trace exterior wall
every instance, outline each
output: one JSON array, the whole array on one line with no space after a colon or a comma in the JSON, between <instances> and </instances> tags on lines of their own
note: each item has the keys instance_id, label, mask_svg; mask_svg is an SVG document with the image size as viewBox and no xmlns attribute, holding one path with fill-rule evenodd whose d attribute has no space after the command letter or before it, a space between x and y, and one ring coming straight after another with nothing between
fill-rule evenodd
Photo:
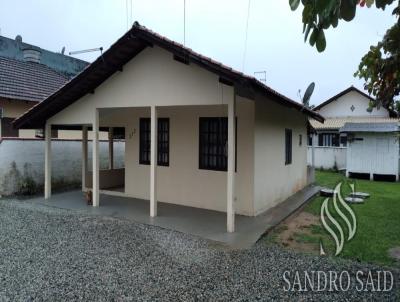
<instances>
[{"instance_id":1,"label":"exterior wall","mask_svg":"<svg viewBox=\"0 0 400 302\"><path fill-rule=\"evenodd\" d=\"M3 117L16 118L20 116L27 111L37 103L35 102L29 102L18 100L9 100L0 98L0 108L3 108ZM58 139L67 139L72 140L81 139L82 137L81 131L77 130L75 131L67 130L58 130ZM18 132L18 137L21 138L31 138L29 139L35 138L36 131L31 129L20 129ZM100 132L100 139L104 140L108 139L108 133L104 132ZM88 137L92 140L91 132L89 132ZM2 137L1 132L0 128L0 137ZM1 129L1 123L0 126Z\"/></svg>"},{"instance_id":2,"label":"exterior wall","mask_svg":"<svg viewBox=\"0 0 400 302\"><path fill-rule=\"evenodd\" d=\"M347 147L319 147L315 146L315 168L320 169L334 169L335 167L340 170L342 169L346 169L346 161ZM308 165L312 165L312 147L308 147L307 157L307 161Z\"/></svg>"},{"instance_id":3,"label":"exterior wall","mask_svg":"<svg viewBox=\"0 0 400 302\"><path fill-rule=\"evenodd\" d=\"M255 155L254 159L255 175L254 187L255 201L255 213L260 213L270 208L283 201L307 185L307 130L306 126L307 122L306 117L297 111L290 110L275 103L262 99L257 99L255 109ZM292 129L292 164L285 166L285 128ZM299 145L299 135L302 135L302 146Z\"/></svg>"},{"instance_id":4,"label":"exterior wall","mask_svg":"<svg viewBox=\"0 0 400 302\"><path fill-rule=\"evenodd\" d=\"M347 157L347 172L354 173L363 173L389 175L399 175L399 139L398 134L392 133L355 133L355 138L364 139L362 140L355 140L349 143Z\"/></svg>"},{"instance_id":5,"label":"exterior wall","mask_svg":"<svg viewBox=\"0 0 400 302\"><path fill-rule=\"evenodd\" d=\"M382 107L379 109L374 108L370 114L366 111L368 107L369 103L369 99L359 93L355 91L351 91L332 102L328 104L321 108L318 112L319 113L326 118L341 117L364 117L368 116L383 117L389 117L389 113L386 109ZM350 110L353 105L354 107L354 111Z\"/></svg>"},{"instance_id":6,"label":"exterior wall","mask_svg":"<svg viewBox=\"0 0 400 302\"><path fill-rule=\"evenodd\" d=\"M45 148L43 140L33 139L26 140L18 139L5 139L0 142L0 195L9 195L19 193L21 189L21 184L31 179L34 181L36 187L40 190L44 180L44 152ZM54 188L81 184L81 172L82 144L80 141L74 141L52 140L52 180ZM114 165L116 169L124 167L124 157L125 143L117 140L114 144ZM100 146L100 165L102 169L108 168L108 142L101 141ZM89 168L91 168L91 142L89 142Z\"/></svg>"},{"instance_id":7,"label":"exterior wall","mask_svg":"<svg viewBox=\"0 0 400 302\"><path fill-rule=\"evenodd\" d=\"M162 107L158 108L158 116L169 118L170 122L170 153L169 166L157 166L157 177L158 201L226 212L227 172L199 169L199 117L227 116L227 109L225 105L218 106L196 106ZM149 199L150 179L150 166L139 164L139 118L150 116L150 110L146 108L132 108L128 109L101 111L100 123L116 123L117 121L126 127L126 155L125 178L125 194L130 197ZM245 215L253 215L253 148L254 144L252 135L254 123L254 105L253 101L237 98L237 141L236 212Z\"/></svg>"},{"instance_id":8,"label":"exterior wall","mask_svg":"<svg viewBox=\"0 0 400 302\"><path fill-rule=\"evenodd\" d=\"M125 171L124 167L119 169L103 169L99 171L99 185L100 189L123 188L125 185ZM89 170L86 174L85 178L86 188L92 188L93 182L93 172Z\"/></svg>"},{"instance_id":9,"label":"exterior wall","mask_svg":"<svg viewBox=\"0 0 400 302\"><path fill-rule=\"evenodd\" d=\"M225 104L233 98L233 87L220 84L218 76L211 73L193 64L186 65L174 60L172 54L157 47L145 49L136 57L125 65L122 72L117 72L97 88L94 94L88 94L49 119L50 124L73 124L78 125L90 123L93 119L94 113L94 108L148 107L153 105L160 106L203 105L218 105Z\"/></svg>"}]
</instances>

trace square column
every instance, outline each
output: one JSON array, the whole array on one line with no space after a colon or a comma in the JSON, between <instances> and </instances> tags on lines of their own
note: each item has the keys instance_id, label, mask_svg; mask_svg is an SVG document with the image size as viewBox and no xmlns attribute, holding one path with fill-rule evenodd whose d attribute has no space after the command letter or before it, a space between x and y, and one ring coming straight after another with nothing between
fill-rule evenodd
<instances>
[{"instance_id":1,"label":"square column","mask_svg":"<svg viewBox=\"0 0 400 302\"><path fill-rule=\"evenodd\" d=\"M314 133L311 133L311 171L310 176L311 180L309 180L309 183L314 183L315 181L315 137Z\"/></svg>"},{"instance_id":2,"label":"square column","mask_svg":"<svg viewBox=\"0 0 400 302\"><path fill-rule=\"evenodd\" d=\"M114 153L113 136L113 132L114 132L112 127L110 127L109 130L108 134L109 146L109 168L110 170L114 169Z\"/></svg>"},{"instance_id":3,"label":"square column","mask_svg":"<svg viewBox=\"0 0 400 302\"><path fill-rule=\"evenodd\" d=\"M235 130L236 102L236 95L234 91L234 96L228 103L228 152L227 161L228 165L227 170L227 232L234 232L235 230L235 173L235 151L236 139Z\"/></svg>"},{"instance_id":4,"label":"square column","mask_svg":"<svg viewBox=\"0 0 400 302\"><path fill-rule=\"evenodd\" d=\"M158 130L157 119L157 109L155 106L151 106L151 128L150 130L151 134L150 159L150 216L153 217L157 216L157 144L158 140L157 139L158 135L157 130Z\"/></svg>"},{"instance_id":5,"label":"square column","mask_svg":"<svg viewBox=\"0 0 400 302\"><path fill-rule=\"evenodd\" d=\"M45 176L44 191L45 199L49 199L51 196L51 126L52 125L47 122L46 121L45 130Z\"/></svg>"},{"instance_id":6,"label":"square column","mask_svg":"<svg viewBox=\"0 0 400 302\"><path fill-rule=\"evenodd\" d=\"M87 126L83 126L82 129L82 191L86 191L86 176L88 168L88 128Z\"/></svg>"},{"instance_id":7,"label":"square column","mask_svg":"<svg viewBox=\"0 0 400 302\"><path fill-rule=\"evenodd\" d=\"M92 155L93 164L93 168L92 195L93 206L98 208L99 204L99 110L95 109L93 121L93 136L92 149L93 157Z\"/></svg>"}]
</instances>

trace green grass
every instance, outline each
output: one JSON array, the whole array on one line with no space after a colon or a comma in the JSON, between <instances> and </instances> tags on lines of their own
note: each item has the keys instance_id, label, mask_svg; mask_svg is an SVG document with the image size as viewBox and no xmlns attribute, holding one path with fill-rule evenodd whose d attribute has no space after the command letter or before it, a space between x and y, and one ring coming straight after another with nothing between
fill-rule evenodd
<instances>
[{"instance_id":1,"label":"green grass","mask_svg":"<svg viewBox=\"0 0 400 302\"><path fill-rule=\"evenodd\" d=\"M316 180L319 185L333 189L340 182L342 182L342 197L346 196L351 191L349 184L354 183L356 191L366 192L372 195L362 204L357 204L351 205L357 219L357 231L353 239L345 243L344 248L339 257L391 266L400 264L388 256L388 250L393 247L400 246L400 184L387 182L375 182L364 180L347 179L344 175L338 173L322 171L316 171ZM328 250L330 255L334 254L333 247L334 247L333 240L321 225L311 227L311 235L300 236L298 239L304 242L317 242L321 239L325 247ZM309 212L315 215L320 215L321 205L325 198L317 196L306 206L305 211Z\"/></svg>"}]
</instances>

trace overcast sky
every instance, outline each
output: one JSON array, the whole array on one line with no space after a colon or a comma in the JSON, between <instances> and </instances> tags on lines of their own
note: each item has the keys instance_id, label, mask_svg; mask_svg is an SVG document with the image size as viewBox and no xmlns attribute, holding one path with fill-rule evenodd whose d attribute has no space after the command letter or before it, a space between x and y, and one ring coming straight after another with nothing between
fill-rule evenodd
<instances>
[{"instance_id":1,"label":"overcast sky","mask_svg":"<svg viewBox=\"0 0 400 302\"><path fill-rule=\"evenodd\" d=\"M390 10L383 12L374 8L358 8L357 15L354 21L349 23L341 21L338 28L327 32L327 50L321 54L304 42L302 33L301 10L292 13L287 0L251 0L247 48L244 68L244 72L251 75L256 71L266 70L267 74L266 84L295 100L299 100L297 93L299 89L305 90L310 82L316 81L316 88L310 103L317 104L351 85L362 88L363 82L353 77L361 58L368 50L370 45L378 42L394 21ZM127 18L130 25L135 19L147 27L176 41L183 42L183 0L132 0L132 11L126 0L38 0L34 1L18 0L0 0L0 23L1 35L13 38L19 33L25 42L47 49L58 52L65 46L66 52L102 46L106 49L127 30ZM186 46L242 71L245 42L245 35L248 0L186 0ZM95 59L98 53L76 56L91 61Z\"/></svg>"}]
</instances>

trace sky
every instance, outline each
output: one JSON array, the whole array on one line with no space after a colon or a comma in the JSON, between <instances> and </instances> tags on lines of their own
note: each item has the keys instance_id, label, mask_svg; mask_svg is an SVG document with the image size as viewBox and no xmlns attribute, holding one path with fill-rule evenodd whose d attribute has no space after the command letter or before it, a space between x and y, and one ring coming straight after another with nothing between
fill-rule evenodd
<instances>
[{"instance_id":1,"label":"sky","mask_svg":"<svg viewBox=\"0 0 400 302\"><path fill-rule=\"evenodd\" d=\"M318 104L352 85L362 89L363 81L353 77L361 58L369 49L370 45L376 44L395 20L391 15L391 10L382 11L375 8L357 8L356 18L351 22L340 21L338 28L326 31L327 45L325 52L321 53L304 41L301 19L301 6L295 13L290 10L288 0L250 0L249 19L246 44L246 25L249 0L186 0L186 45L194 50L250 75L260 71L266 71L266 85L299 102L299 88L303 93L311 82L315 82L316 86L310 104ZM0 0L0 35L12 38L19 34L25 42L59 53L64 45L67 54L72 51L101 47L106 49L128 30L135 20L148 28L183 44L184 30L184 0L37 0L33 1L19 0ZM84 60L93 61L100 53L94 52L75 56Z\"/></svg>"}]
</instances>

